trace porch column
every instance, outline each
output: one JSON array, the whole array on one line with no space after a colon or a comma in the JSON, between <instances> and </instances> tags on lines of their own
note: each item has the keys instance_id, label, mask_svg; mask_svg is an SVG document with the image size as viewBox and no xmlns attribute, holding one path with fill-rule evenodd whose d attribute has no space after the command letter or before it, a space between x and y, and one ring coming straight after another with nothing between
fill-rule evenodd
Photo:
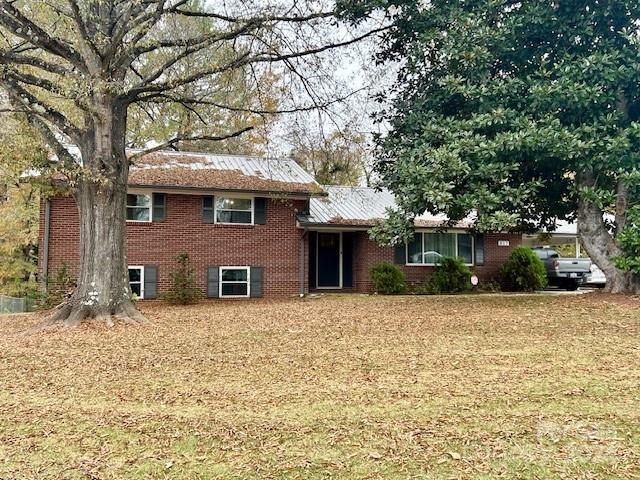
<instances>
[{"instance_id":1,"label":"porch column","mask_svg":"<svg viewBox=\"0 0 640 480\"><path fill-rule=\"evenodd\" d=\"M306 273L305 266L305 238L307 234L307 230L305 229L300 236L300 248L299 271L300 293L300 297L302 297L306 294L305 287L305 271Z\"/></svg>"}]
</instances>

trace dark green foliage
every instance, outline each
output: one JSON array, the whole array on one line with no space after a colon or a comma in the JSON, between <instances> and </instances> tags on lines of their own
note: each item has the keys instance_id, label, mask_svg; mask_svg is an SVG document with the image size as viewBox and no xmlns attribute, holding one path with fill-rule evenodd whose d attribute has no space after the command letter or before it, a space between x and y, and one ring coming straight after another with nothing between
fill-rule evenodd
<instances>
[{"instance_id":1,"label":"dark green foliage","mask_svg":"<svg viewBox=\"0 0 640 480\"><path fill-rule=\"evenodd\" d=\"M377 117L390 126L388 133L378 138L377 170L383 184L396 195L398 207L385 228L381 224L372 231L377 240L389 244L407 232L397 224L427 211L446 214L452 221L462 219L475 210L478 215L476 227L479 231L537 231L542 228L555 229L556 219L578 219L586 250L610 276L620 276L615 267L633 271L640 269L640 230L629 227L621 238L625 214L640 201L640 44L638 37L640 3L636 0L612 0L604 2L585 0L515 2L487 0L464 1L434 0L423 2L412 0L346 0L337 2L343 16L357 23L379 9L395 26L385 34L378 55L379 62L400 62L393 99ZM615 226L603 221L603 213L618 213ZM621 257L614 267L612 256ZM381 101L389 97L381 92Z\"/></svg>"},{"instance_id":2,"label":"dark green foliage","mask_svg":"<svg viewBox=\"0 0 640 480\"><path fill-rule=\"evenodd\" d=\"M60 304L66 299L70 297L76 285L76 281L69 272L69 268L67 264L63 262L61 266L57 269L53 278L49 277L47 280L47 293L43 298L41 302L41 308L48 309Z\"/></svg>"},{"instance_id":3,"label":"dark green foliage","mask_svg":"<svg viewBox=\"0 0 640 480\"><path fill-rule=\"evenodd\" d=\"M530 292L543 289L547 286L547 277L545 267L534 251L526 247L519 247L513 250L508 261L502 267L500 271L500 283L503 290L508 291L523 291Z\"/></svg>"},{"instance_id":4,"label":"dark green foliage","mask_svg":"<svg viewBox=\"0 0 640 480\"><path fill-rule=\"evenodd\" d=\"M384 262L377 265L371 269L371 279L373 283L375 292L386 295L400 294L406 292L406 281L404 272L396 265Z\"/></svg>"},{"instance_id":5,"label":"dark green foliage","mask_svg":"<svg viewBox=\"0 0 640 480\"><path fill-rule=\"evenodd\" d=\"M174 258L177 263L177 269L170 273L171 285L168 291L161 297L170 304L181 305L196 303L201 296L201 292L196 286L194 275L194 271L190 264L188 253L181 253Z\"/></svg>"},{"instance_id":6,"label":"dark green foliage","mask_svg":"<svg viewBox=\"0 0 640 480\"><path fill-rule=\"evenodd\" d=\"M471 272L469 267L465 265L462 259L457 258L445 257L435 268L434 273L426 284L424 289L426 294L434 294L457 293L471 290L471 282L470 284Z\"/></svg>"},{"instance_id":7,"label":"dark green foliage","mask_svg":"<svg viewBox=\"0 0 640 480\"><path fill-rule=\"evenodd\" d=\"M615 258L615 263L617 267L625 271L632 272L637 275L640 275L640 207L636 206L629 211L626 228L618 235L618 240L623 252L619 257Z\"/></svg>"}]
</instances>

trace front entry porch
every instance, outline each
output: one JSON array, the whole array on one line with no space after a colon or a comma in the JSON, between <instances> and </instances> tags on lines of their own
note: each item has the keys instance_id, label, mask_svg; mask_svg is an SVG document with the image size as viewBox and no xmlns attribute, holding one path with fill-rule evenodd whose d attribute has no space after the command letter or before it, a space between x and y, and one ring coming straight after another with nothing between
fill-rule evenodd
<instances>
[{"instance_id":1,"label":"front entry porch","mask_svg":"<svg viewBox=\"0 0 640 480\"><path fill-rule=\"evenodd\" d=\"M309 231L309 289L314 290L340 290L353 288L354 232L334 231Z\"/></svg>"}]
</instances>

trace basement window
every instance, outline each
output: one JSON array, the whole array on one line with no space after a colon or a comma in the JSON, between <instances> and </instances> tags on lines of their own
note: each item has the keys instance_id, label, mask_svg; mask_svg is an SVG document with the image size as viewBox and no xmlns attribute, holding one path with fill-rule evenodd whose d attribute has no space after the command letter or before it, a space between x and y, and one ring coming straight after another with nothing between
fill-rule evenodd
<instances>
[{"instance_id":1,"label":"basement window","mask_svg":"<svg viewBox=\"0 0 640 480\"><path fill-rule=\"evenodd\" d=\"M250 293L250 289L249 285L250 279L250 267L220 267L220 271L219 294L220 298L236 298L249 297Z\"/></svg>"},{"instance_id":2,"label":"basement window","mask_svg":"<svg viewBox=\"0 0 640 480\"><path fill-rule=\"evenodd\" d=\"M137 298L142 299L144 298L144 267L140 266L129 266L128 269L129 283L131 290L132 294L136 295Z\"/></svg>"},{"instance_id":3,"label":"basement window","mask_svg":"<svg viewBox=\"0 0 640 480\"><path fill-rule=\"evenodd\" d=\"M148 222L152 222L152 204L151 195L137 194L127 194L127 221Z\"/></svg>"}]
</instances>

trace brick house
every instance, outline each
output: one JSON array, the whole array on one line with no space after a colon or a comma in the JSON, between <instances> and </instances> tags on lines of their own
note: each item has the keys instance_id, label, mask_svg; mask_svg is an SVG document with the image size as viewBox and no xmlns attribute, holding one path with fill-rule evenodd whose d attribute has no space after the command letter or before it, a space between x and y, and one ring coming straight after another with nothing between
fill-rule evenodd
<instances>
[{"instance_id":1,"label":"brick house","mask_svg":"<svg viewBox=\"0 0 640 480\"><path fill-rule=\"evenodd\" d=\"M321 186L294 161L247 157L177 152L162 152L145 156L131 167L127 203L127 253L131 290L142 299L156 298L167 289L177 253L189 253L199 289L209 298L233 298L294 295L317 290L371 292L369 271L377 262L388 261L400 264L413 284L426 280L440 256L461 256L482 280L493 278L514 247L520 244L522 236L510 234L471 235L467 221L443 232L438 229L444 218L425 215L416 220L416 236L411 244L395 248L383 247L370 240L367 232L395 202L390 192L365 188ZM39 279L52 278L63 265L67 265L72 275L78 272L78 212L72 196L57 196L42 202L40 222Z\"/></svg>"}]
</instances>

